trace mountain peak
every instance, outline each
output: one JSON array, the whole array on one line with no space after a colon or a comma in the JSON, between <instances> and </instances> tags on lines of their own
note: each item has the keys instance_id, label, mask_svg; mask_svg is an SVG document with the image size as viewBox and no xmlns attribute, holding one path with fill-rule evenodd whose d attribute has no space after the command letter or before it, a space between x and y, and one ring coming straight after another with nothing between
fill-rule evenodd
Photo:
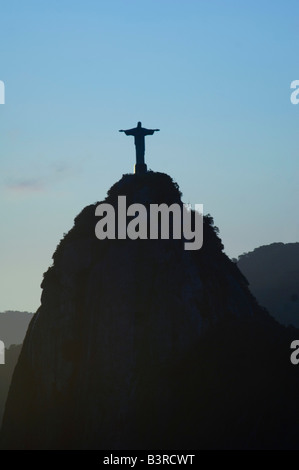
<instances>
[{"instance_id":1,"label":"mountain peak","mask_svg":"<svg viewBox=\"0 0 299 470\"><path fill-rule=\"evenodd\" d=\"M95 235L97 203L88 206L76 217L74 226L59 244L53 256L53 264L44 275L41 305L29 327L13 379L6 407L1 438L2 448L21 449L146 449L233 447L258 447L264 445L253 430L261 423L261 408L255 409L255 393L249 397L246 390L254 384L260 387L266 386L271 369L272 352L285 347L290 337L258 305L248 289L247 282L236 266L223 252L223 246L210 215L203 218L203 248L195 251L185 251L181 240L99 240ZM104 202L116 206L119 196L126 196L129 203L182 203L178 185L166 174L148 172L144 174L125 175L110 189ZM279 420L268 441L270 447L281 430ZM281 389L280 381L275 384L275 405ZM297 398L295 393L289 397L290 403ZM257 352L252 354L253 341ZM261 363L260 354L266 356Z\"/></svg>"}]
</instances>

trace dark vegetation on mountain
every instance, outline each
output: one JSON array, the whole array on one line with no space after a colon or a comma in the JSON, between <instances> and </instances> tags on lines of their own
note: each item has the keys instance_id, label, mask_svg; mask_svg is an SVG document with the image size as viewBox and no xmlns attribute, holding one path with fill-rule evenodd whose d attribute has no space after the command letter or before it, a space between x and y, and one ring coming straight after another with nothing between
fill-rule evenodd
<instances>
[{"instance_id":1,"label":"dark vegetation on mountain","mask_svg":"<svg viewBox=\"0 0 299 470\"><path fill-rule=\"evenodd\" d=\"M282 327L259 305L249 290L247 281L236 265L223 252L223 246L210 216L204 217L204 243L200 251L185 251L183 240L98 240L95 235L95 209L98 203L87 207L76 217L74 226L59 244L53 256L54 263L45 274L40 308L30 324L13 378L1 431L1 448L6 449L236 449L298 448L299 423L297 394L299 385L298 370L290 361L290 342L299 338L299 330ZM150 172L144 175L126 175L109 190L106 201L116 205L118 195L128 195L127 203L138 202L145 204L165 202L169 204L182 201L178 187L168 175Z\"/></svg>"}]
</instances>

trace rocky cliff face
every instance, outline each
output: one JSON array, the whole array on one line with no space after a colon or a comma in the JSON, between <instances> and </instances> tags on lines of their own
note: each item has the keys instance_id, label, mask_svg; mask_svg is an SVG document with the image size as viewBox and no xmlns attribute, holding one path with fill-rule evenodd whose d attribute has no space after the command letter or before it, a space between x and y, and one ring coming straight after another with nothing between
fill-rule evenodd
<instances>
[{"instance_id":1,"label":"rocky cliff face","mask_svg":"<svg viewBox=\"0 0 299 470\"><path fill-rule=\"evenodd\" d=\"M290 340L296 339L296 330L287 330L275 323L258 305L248 290L246 279L222 251L222 245L210 217L205 217L203 248L198 251L184 251L182 240L98 240L95 235L95 208L99 203L86 207L75 220L74 226L61 242L53 256L53 264L44 275L41 305L30 325L14 375L7 403L1 437L1 447L7 449L107 449L295 447L297 443L294 419L298 408L294 390L298 385L297 375L289 360ZM168 175L150 172L144 175L126 175L109 190L106 202L116 205L118 195L126 195L128 204L139 202L146 204L180 202L181 193ZM281 425L282 416L285 424L283 431Z\"/></svg>"}]
</instances>

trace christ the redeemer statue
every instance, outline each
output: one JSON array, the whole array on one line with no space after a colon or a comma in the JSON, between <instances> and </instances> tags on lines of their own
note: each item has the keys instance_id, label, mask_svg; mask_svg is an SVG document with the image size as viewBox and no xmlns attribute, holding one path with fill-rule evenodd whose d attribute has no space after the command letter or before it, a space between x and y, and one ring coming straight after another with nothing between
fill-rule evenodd
<instances>
[{"instance_id":1,"label":"christ the redeemer statue","mask_svg":"<svg viewBox=\"0 0 299 470\"><path fill-rule=\"evenodd\" d=\"M126 130L121 130L118 132L123 132L127 135L134 136L134 140L136 149L136 164L134 168L135 173L146 173L147 169L144 159L145 149L145 136L154 134L155 131L159 131L159 129L149 129L143 128L141 122L138 122L137 126L138 127Z\"/></svg>"}]
</instances>

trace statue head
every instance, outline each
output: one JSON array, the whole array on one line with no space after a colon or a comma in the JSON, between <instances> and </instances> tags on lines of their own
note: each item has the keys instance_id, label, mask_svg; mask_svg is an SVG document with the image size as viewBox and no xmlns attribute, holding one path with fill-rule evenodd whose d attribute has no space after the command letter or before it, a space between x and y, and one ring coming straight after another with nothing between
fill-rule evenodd
<instances>
[{"instance_id":1,"label":"statue head","mask_svg":"<svg viewBox=\"0 0 299 470\"><path fill-rule=\"evenodd\" d=\"M140 129L141 125L142 125L140 121L139 120L137 127L139 127Z\"/></svg>"}]
</instances>

